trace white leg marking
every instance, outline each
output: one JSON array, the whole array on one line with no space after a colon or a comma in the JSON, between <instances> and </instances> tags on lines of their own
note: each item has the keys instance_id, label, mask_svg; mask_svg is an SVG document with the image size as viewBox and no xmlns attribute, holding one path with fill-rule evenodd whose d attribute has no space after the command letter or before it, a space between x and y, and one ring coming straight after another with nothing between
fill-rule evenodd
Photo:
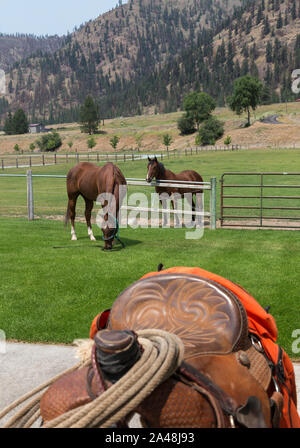
<instances>
[{"instance_id":1,"label":"white leg marking","mask_svg":"<svg viewBox=\"0 0 300 448\"><path fill-rule=\"evenodd\" d=\"M91 227L88 227L88 234L90 238L91 241L96 241L96 238L95 238Z\"/></svg>"},{"instance_id":2,"label":"white leg marking","mask_svg":"<svg viewBox=\"0 0 300 448\"><path fill-rule=\"evenodd\" d=\"M72 225L71 230L71 236L72 236L71 240L73 241L77 241L77 239L74 227Z\"/></svg>"}]
</instances>

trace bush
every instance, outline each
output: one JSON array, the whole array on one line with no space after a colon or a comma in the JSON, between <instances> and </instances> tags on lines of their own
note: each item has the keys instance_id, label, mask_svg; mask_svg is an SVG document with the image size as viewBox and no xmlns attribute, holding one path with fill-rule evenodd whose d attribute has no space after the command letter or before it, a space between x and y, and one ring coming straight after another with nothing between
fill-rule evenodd
<instances>
[{"instance_id":1,"label":"bush","mask_svg":"<svg viewBox=\"0 0 300 448\"><path fill-rule=\"evenodd\" d=\"M185 115L178 119L177 126L180 132L180 135L187 135L192 134L197 131L194 125L194 121L193 118L186 115Z\"/></svg>"},{"instance_id":2,"label":"bush","mask_svg":"<svg viewBox=\"0 0 300 448\"><path fill-rule=\"evenodd\" d=\"M231 136L229 135L228 134L224 140L224 144L227 146L231 144L232 140Z\"/></svg>"},{"instance_id":3,"label":"bush","mask_svg":"<svg viewBox=\"0 0 300 448\"><path fill-rule=\"evenodd\" d=\"M54 131L51 131L53 132L44 135L39 139L36 142L37 146L39 147L41 151L54 151L59 148L62 144L62 141L60 136L58 132Z\"/></svg>"},{"instance_id":4,"label":"bush","mask_svg":"<svg viewBox=\"0 0 300 448\"><path fill-rule=\"evenodd\" d=\"M223 123L214 117L210 117L209 119L204 122L201 126L199 130L198 135L196 138L196 144L207 145L213 145L217 142L215 141L224 135L224 130Z\"/></svg>"},{"instance_id":5,"label":"bush","mask_svg":"<svg viewBox=\"0 0 300 448\"><path fill-rule=\"evenodd\" d=\"M110 143L114 150L115 148L115 151L120 140L120 138L116 135L115 135L110 139Z\"/></svg>"},{"instance_id":6,"label":"bush","mask_svg":"<svg viewBox=\"0 0 300 448\"><path fill-rule=\"evenodd\" d=\"M97 144L95 139L92 135L87 141L87 145L89 149L93 149L96 145Z\"/></svg>"}]
</instances>

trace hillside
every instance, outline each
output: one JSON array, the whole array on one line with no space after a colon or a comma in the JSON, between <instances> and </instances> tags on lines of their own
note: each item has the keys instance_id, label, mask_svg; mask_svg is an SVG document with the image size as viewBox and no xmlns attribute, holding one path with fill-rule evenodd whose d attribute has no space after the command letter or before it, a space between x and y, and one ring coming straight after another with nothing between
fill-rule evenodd
<instances>
[{"instance_id":1,"label":"hillside","mask_svg":"<svg viewBox=\"0 0 300 448\"><path fill-rule=\"evenodd\" d=\"M12 68L14 64L31 55L38 52L43 52L52 53L59 49L64 42L64 38L57 36L51 36L39 37L31 35L14 35L0 34L0 68L6 72L7 72Z\"/></svg>"},{"instance_id":2,"label":"hillside","mask_svg":"<svg viewBox=\"0 0 300 448\"><path fill-rule=\"evenodd\" d=\"M242 126L246 119L246 114L239 117L227 108L217 108L214 113L217 118L224 122L225 134L216 144L224 146L224 139L226 135L232 136L232 145L248 145L259 148L276 147L295 147L300 148L300 112L299 103L294 102L287 104L277 104L260 106L256 111L253 124L249 129ZM172 137L171 151L184 149L195 146L195 135L181 136L177 127L177 121L183 112L165 114L141 115L132 117L111 119L105 120L104 127L101 123L100 133L94 136L96 144L92 151L96 152L112 153L110 140L113 135L117 135L121 138L117 148L118 153L137 151L137 136L142 140L140 150L150 152L165 151L165 147L162 142L163 133L169 133ZM87 142L88 136L80 132L80 126L76 123L52 125L59 133L63 143L59 153L72 153L76 152L87 153L88 149ZM36 147L34 152L38 151L35 141L41 135L28 134L13 136L4 135L0 132L0 155L10 154L10 164L15 165L15 158L18 153L13 148L17 144L23 153L30 153L30 144L34 143ZM261 122L260 119L271 115L278 115L279 124L270 124ZM69 145L70 142L74 143L70 149Z\"/></svg>"},{"instance_id":3,"label":"hillside","mask_svg":"<svg viewBox=\"0 0 300 448\"><path fill-rule=\"evenodd\" d=\"M263 100L265 104L296 99L290 88L291 71L300 66L300 0L154 0L131 0L127 3L89 22L67 37L63 46L55 52L28 58L17 63L7 76L8 95L0 104L0 117L2 121L8 109L24 108L29 115L30 121L42 120L47 124L77 121L79 107L88 93L93 95L99 102L101 115L106 118L117 116L137 115L147 111L151 113L172 112L180 108L184 94L191 90L205 90L215 98L219 106L226 104L226 97L231 94L234 79L248 73L260 77L265 84Z\"/></svg>"},{"instance_id":4,"label":"hillside","mask_svg":"<svg viewBox=\"0 0 300 448\"><path fill-rule=\"evenodd\" d=\"M203 34L222 29L224 20L228 18L234 7L240 5L241 0L130 0L127 4L119 7L87 23L78 30L67 37L65 43L58 51L41 56L27 58L16 64L15 68L7 75L7 85L9 93L7 99L11 105L11 110L21 106L27 111L31 120L42 119L49 122L73 120L78 114L78 106L89 92L99 99L121 91L128 81L142 79L151 71L160 70L171 55L176 56L178 52L198 44ZM119 104L110 104L106 115L115 115L120 111ZM165 92L161 92L161 100L164 101ZM0 113L9 108L3 106Z\"/></svg>"},{"instance_id":5,"label":"hillside","mask_svg":"<svg viewBox=\"0 0 300 448\"><path fill-rule=\"evenodd\" d=\"M111 92L110 96L102 99L104 110L109 110L110 103L121 104L124 112L131 110L138 112L136 105L153 106L152 111L169 112L174 111L181 107L183 95L192 90L204 90L216 99L219 106L226 105L226 99L232 92L234 80L240 76L248 74L260 77L264 84L263 99L263 104L269 104L282 101L293 101L298 97L291 92L291 72L300 65L300 1L288 0L281 2L277 0L270 0L268 4L263 0L250 0L243 3L242 7L235 10L230 21L223 22L223 29L215 33L211 30L203 31L199 37L197 45L193 45L168 59L165 65L155 72L151 72L139 79L134 79L128 82L122 90Z\"/></svg>"}]
</instances>

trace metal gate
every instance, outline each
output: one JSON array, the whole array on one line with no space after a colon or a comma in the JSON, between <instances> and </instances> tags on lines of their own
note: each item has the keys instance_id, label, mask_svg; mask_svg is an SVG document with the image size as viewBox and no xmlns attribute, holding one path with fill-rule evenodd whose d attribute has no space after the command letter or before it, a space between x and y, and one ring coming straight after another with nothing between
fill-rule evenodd
<instances>
[{"instance_id":1,"label":"metal gate","mask_svg":"<svg viewBox=\"0 0 300 448\"><path fill-rule=\"evenodd\" d=\"M221 178L221 202L220 207L221 211L220 222L221 227L252 227L300 229L300 173L285 173L269 172L253 173L225 172Z\"/></svg>"}]
</instances>

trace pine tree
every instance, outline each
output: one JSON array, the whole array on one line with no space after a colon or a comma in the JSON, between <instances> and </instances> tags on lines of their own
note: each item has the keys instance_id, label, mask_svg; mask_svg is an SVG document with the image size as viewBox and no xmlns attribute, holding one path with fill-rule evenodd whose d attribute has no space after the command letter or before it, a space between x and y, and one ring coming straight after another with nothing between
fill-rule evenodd
<instances>
[{"instance_id":1,"label":"pine tree","mask_svg":"<svg viewBox=\"0 0 300 448\"><path fill-rule=\"evenodd\" d=\"M24 134L29 132L29 125L28 120L26 116L24 111L22 109L18 109L14 115L13 120L14 133L17 134Z\"/></svg>"},{"instance_id":2,"label":"pine tree","mask_svg":"<svg viewBox=\"0 0 300 448\"><path fill-rule=\"evenodd\" d=\"M81 124L81 130L86 133L93 134L97 131L100 121L99 114L99 110L97 105L89 94L86 98L84 103L80 109L80 114L79 121Z\"/></svg>"},{"instance_id":3,"label":"pine tree","mask_svg":"<svg viewBox=\"0 0 300 448\"><path fill-rule=\"evenodd\" d=\"M13 119L11 112L9 112L8 115L7 119L5 121L4 127L3 129L5 133L5 134L9 135L13 135L14 134L14 130Z\"/></svg>"}]
</instances>

